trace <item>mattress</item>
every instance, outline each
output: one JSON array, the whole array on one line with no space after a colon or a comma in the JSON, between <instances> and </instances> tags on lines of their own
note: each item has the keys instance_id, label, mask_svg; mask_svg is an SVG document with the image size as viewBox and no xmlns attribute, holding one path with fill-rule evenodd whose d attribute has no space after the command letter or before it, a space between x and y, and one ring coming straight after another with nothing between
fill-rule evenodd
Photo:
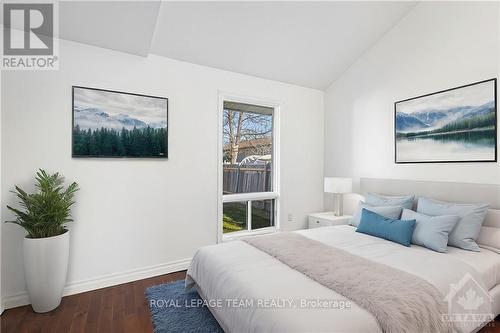
<instances>
[{"instance_id":1,"label":"mattress","mask_svg":"<svg viewBox=\"0 0 500 333\"><path fill-rule=\"evenodd\" d=\"M305 301L330 300L341 302L350 302L347 298L320 284L263 252L242 241L233 241L199 249L189 268L186 283L195 285L207 299L220 300L262 300ZM484 251L475 256L461 254L453 249L447 254L438 253L419 246L407 247L378 238L355 232L355 228L348 226L337 226L298 231L302 235L380 263L388 265L415 275L431 283L445 296L449 291L450 285L459 281L468 273L486 290L487 286L483 280L487 277L489 285L495 277L488 265L488 259L477 260L477 258L491 257ZM334 331L365 332L380 332L380 327L373 315L353 302L349 308L326 308L306 306L259 307L251 306L217 306L210 309L226 332L330 332ZM468 331L473 331L475 327L471 327Z\"/></svg>"}]
</instances>

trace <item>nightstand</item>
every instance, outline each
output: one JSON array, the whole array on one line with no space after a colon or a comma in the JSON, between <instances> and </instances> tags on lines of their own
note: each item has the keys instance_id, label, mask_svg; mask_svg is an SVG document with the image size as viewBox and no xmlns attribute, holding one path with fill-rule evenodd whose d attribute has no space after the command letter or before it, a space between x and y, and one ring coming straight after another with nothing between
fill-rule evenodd
<instances>
[{"instance_id":1,"label":"nightstand","mask_svg":"<svg viewBox=\"0 0 500 333\"><path fill-rule=\"evenodd\" d=\"M308 225L309 229L314 228L327 226L344 225L348 224L352 217L351 215L335 216L333 212L324 212L318 213L310 214L308 218Z\"/></svg>"}]
</instances>

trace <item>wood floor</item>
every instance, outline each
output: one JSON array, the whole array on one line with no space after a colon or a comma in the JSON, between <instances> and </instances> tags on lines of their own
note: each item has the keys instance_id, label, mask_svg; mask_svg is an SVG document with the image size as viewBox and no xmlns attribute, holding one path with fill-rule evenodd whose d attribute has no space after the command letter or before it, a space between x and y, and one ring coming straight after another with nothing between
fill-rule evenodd
<instances>
[{"instance_id":1,"label":"wood floor","mask_svg":"<svg viewBox=\"0 0 500 333\"><path fill-rule=\"evenodd\" d=\"M30 306L25 306L7 310L0 316L0 333L45 332L59 332L63 333L72 332L129 332L133 333L152 332L152 326L149 309L144 294L145 289L152 286L185 278L185 271L183 271L137 281L116 286L64 297L60 306L54 311L44 314L37 314L33 312Z\"/></svg>"},{"instance_id":2,"label":"wood floor","mask_svg":"<svg viewBox=\"0 0 500 333\"><path fill-rule=\"evenodd\" d=\"M129 332L133 333L152 332L152 325L148 306L144 294L145 289L152 286L185 278L185 271L182 271L93 291L64 297L60 306L52 312L44 314L37 314L33 312L30 306L25 306L7 310L0 316L0 333L43 332L59 332L63 333L70 332ZM500 321L494 321L487 327L483 328L479 333L500 333Z\"/></svg>"}]
</instances>

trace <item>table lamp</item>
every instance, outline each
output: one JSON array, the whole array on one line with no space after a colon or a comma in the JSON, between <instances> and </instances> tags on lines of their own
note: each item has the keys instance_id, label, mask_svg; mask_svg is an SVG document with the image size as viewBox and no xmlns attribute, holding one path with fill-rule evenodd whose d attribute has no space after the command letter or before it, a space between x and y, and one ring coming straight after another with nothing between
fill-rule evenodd
<instances>
[{"instance_id":1,"label":"table lamp","mask_svg":"<svg viewBox=\"0 0 500 333\"><path fill-rule=\"evenodd\" d=\"M335 216L343 216L343 194L352 192L352 178L332 177L324 177L324 192L329 193L333 193L335 200L335 210L334 212Z\"/></svg>"}]
</instances>

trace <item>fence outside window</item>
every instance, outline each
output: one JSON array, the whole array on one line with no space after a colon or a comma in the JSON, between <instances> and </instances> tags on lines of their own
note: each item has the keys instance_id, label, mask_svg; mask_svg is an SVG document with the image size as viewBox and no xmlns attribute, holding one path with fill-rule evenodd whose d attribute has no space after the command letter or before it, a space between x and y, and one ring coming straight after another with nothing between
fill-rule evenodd
<instances>
[{"instance_id":1,"label":"fence outside window","mask_svg":"<svg viewBox=\"0 0 500 333\"><path fill-rule=\"evenodd\" d=\"M272 185L272 166L270 162L265 164L248 165L230 164L224 164L223 169L223 194L247 193L260 192L267 192L271 191Z\"/></svg>"}]
</instances>

